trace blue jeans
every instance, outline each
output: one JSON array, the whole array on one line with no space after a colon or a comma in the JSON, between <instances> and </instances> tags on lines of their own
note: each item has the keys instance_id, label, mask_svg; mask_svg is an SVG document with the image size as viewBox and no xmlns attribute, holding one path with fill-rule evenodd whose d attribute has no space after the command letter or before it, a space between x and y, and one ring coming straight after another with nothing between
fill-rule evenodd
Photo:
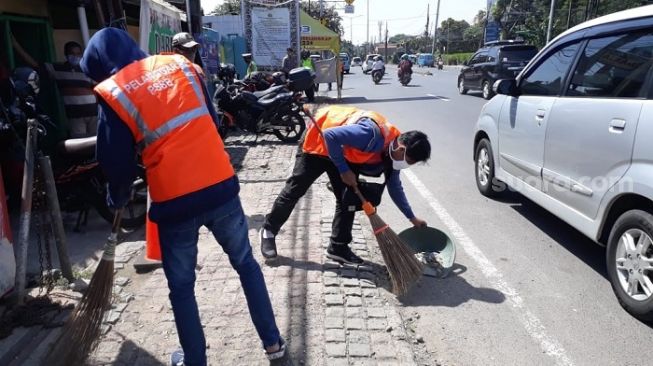
<instances>
[{"instance_id":1,"label":"blue jeans","mask_svg":"<svg viewBox=\"0 0 653 366\"><path fill-rule=\"evenodd\" d=\"M196 277L195 272L198 250L198 233L201 226L205 226L210 230L229 258L231 265L239 275L248 305L251 318L264 347L274 346L281 338L277 326L261 269L253 256L248 237L248 225L239 198L237 197L218 208L185 221L170 225L158 226L162 255L162 263L170 291L170 298L180 342L184 353L184 363L189 366L206 365L206 344L194 291Z\"/></svg>"}]
</instances>

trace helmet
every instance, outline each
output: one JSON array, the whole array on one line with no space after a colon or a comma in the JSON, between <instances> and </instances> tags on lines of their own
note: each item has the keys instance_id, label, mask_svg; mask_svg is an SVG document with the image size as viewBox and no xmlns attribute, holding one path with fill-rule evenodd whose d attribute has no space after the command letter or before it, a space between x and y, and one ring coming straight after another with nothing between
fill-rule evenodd
<instances>
[{"instance_id":1,"label":"helmet","mask_svg":"<svg viewBox=\"0 0 653 366\"><path fill-rule=\"evenodd\" d=\"M409 58L407 54L403 54L401 57L402 60L408 60Z\"/></svg>"},{"instance_id":2,"label":"helmet","mask_svg":"<svg viewBox=\"0 0 653 366\"><path fill-rule=\"evenodd\" d=\"M279 85L285 84L286 80L286 77L284 72L276 72L272 74L272 76L274 84Z\"/></svg>"}]
</instances>

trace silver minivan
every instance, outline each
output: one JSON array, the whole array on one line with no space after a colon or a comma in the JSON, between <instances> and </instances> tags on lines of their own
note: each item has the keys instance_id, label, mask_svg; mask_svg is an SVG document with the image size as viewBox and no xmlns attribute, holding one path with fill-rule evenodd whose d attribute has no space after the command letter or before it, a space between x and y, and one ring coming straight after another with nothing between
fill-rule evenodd
<instances>
[{"instance_id":1,"label":"silver minivan","mask_svg":"<svg viewBox=\"0 0 653 366\"><path fill-rule=\"evenodd\" d=\"M572 28L552 41L533 58L515 80L499 80L493 86L497 95L483 107L476 128L473 148L476 180L479 191L486 196L494 196L506 189L515 190L543 207L601 245L606 245L607 271L614 292L625 309L642 320L653 321L653 7L646 6L601 17Z\"/></svg>"}]
</instances>

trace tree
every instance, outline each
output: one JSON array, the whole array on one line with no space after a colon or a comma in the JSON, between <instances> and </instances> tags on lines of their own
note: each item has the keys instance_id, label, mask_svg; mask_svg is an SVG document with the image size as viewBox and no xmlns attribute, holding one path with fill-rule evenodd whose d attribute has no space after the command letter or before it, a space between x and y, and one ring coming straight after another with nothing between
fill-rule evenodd
<instances>
[{"instance_id":1,"label":"tree","mask_svg":"<svg viewBox=\"0 0 653 366\"><path fill-rule=\"evenodd\" d=\"M448 18L441 23L441 26L438 31L439 44L446 47L446 52L449 53L468 52L476 50L478 44L473 40L465 40L464 36L465 32L470 26L468 22L464 20L455 20L452 18Z\"/></svg>"},{"instance_id":2,"label":"tree","mask_svg":"<svg viewBox=\"0 0 653 366\"><path fill-rule=\"evenodd\" d=\"M541 47L545 44L551 0L497 0L491 11L491 17L500 24L502 39L513 39L517 37L521 37L531 44ZM645 0L561 0L556 2L552 27L552 36L555 36L576 25L593 18L626 9L644 5L649 2Z\"/></svg>"},{"instance_id":3,"label":"tree","mask_svg":"<svg viewBox=\"0 0 653 366\"><path fill-rule=\"evenodd\" d=\"M211 14L217 15L240 14L241 6L241 0L226 0L221 4L216 6Z\"/></svg>"}]
</instances>

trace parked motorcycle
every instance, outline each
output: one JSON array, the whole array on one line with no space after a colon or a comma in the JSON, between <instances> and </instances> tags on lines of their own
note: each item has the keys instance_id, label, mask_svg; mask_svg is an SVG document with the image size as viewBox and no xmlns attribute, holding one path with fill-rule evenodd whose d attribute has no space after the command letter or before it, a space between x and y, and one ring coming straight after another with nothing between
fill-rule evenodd
<instances>
[{"instance_id":1,"label":"parked motorcycle","mask_svg":"<svg viewBox=\"0 0 653 366\"><path fill-rule=\"evenodd\" d=\"M270 79L272 86L265 90L252 92L242 88L235 87L227 88L218 86L214 95L214 99L219 119L219 132L223 139L227 136L230 129L239 128L256 134L269 133L273 134L280 140L286 142L296 142L301 138L306 128L303 112L303 100L302 93L313 86L315 75L311 70L304 68L297 68L290 71L287 80L284 73L279 72L272 74Z\"/></svg>"},{"instance_id":2,"label":"parked motorcycle","mask_svg":"<svg viewBox=\"0 0 653 366\"><path fill-rule=\"evenodd\" d=\"M86 222L89 210L92 206L107 222L112 223L114 216L106 201L107 181L95 158L96 137L72 139L59 142L51 153L52 167L61 210L65 212L75 212L79 213L75 230L79 231ZM45 155L44 138L47 134L48 129L56 128L47 115L43 114L35 102L39 89L38 76L34 70L26 68L19 68L14 73L9 100L0 102L0 139L3 143L0 153L11 155L13 160L23 159L25 155L25 141L28 119L37 123L37 136L36 155ZM130 229L144 225L147 211L147 190L143 168L134 183L134 193L123 214L122 227Z\"/></svg>"},{"instance_id":3,"label":"parked motorcycle","mask_svg":"<svg viewBox=\"0 0 653 366\"><path fill-rule=\"evenodd\" d=\"M228 131L236 127L257 134L272 133L280 140L286 142L295 142L300 139L306 127L303 116L301 94L289 91L285 86L281 85L259 92L239 91L233 94L222 86L218 86L214 98L219 110L218 114L221 119L219 131L223 139L227 135Z\"/></svg>"}]
</instances>

